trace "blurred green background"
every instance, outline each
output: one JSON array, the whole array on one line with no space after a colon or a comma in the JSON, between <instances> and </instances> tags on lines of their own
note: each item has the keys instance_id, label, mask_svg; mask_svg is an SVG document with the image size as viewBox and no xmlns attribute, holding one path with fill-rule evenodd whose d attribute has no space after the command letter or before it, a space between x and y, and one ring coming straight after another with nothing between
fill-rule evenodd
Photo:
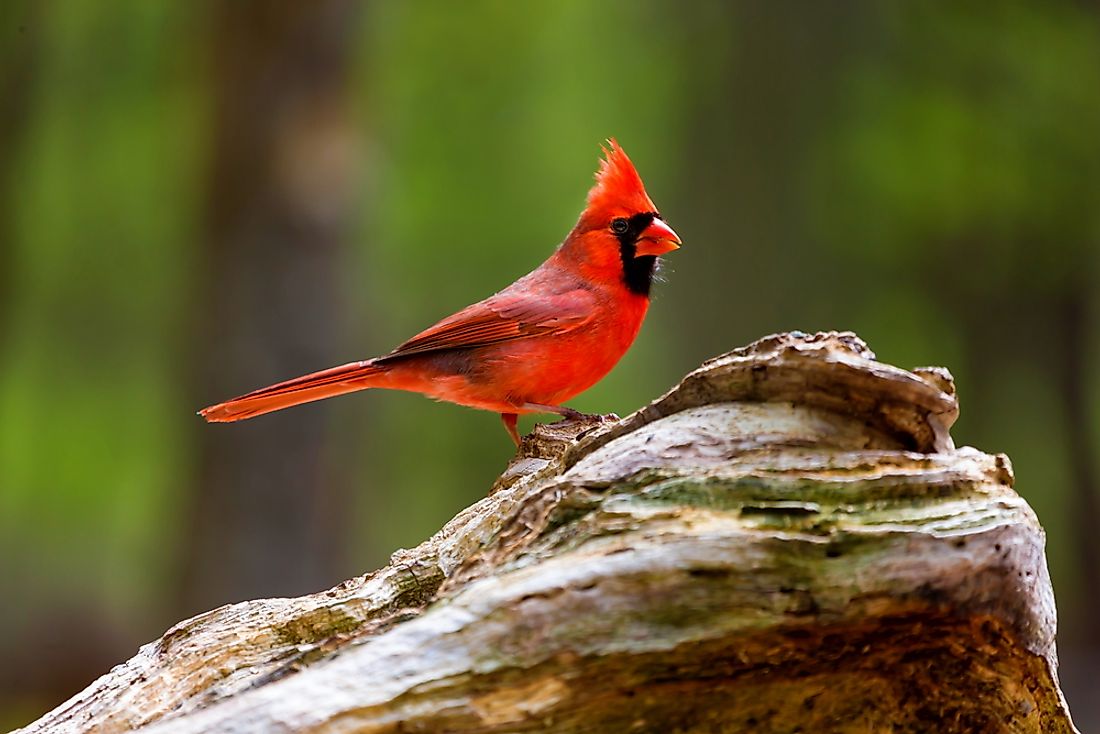
<instances>
[{"instance_id":1,"label":"blurred green background","mask_svg":"<svg viewBox=\"0 0 1100 734\"><path fill-rule=\"evenodd\" d=\"M384 352L431 322L502 287L543 260L573 225L591 181L602 139L617 136L685 246L671 257L642 335L618 369L573 404L583 410L625 414L649 401L706 358L778 330L855 329L886 362L946 365L956 374L962 408L955 441L1011 454L1020 489L1044 523L1058 604L1063 683L1082 731L1100 727L1095 681L1100 679L1100 486L1100 2L670 2L213 2L7 0L0 9L0 726L22 725L66 698L181 618L230 601L315 591L382 565L395 548L415 545L486 490L513 452L497 416L379 390L230 426L205 426L193 413L201 406L288 376Z\"/></svg>"}]
</instances>

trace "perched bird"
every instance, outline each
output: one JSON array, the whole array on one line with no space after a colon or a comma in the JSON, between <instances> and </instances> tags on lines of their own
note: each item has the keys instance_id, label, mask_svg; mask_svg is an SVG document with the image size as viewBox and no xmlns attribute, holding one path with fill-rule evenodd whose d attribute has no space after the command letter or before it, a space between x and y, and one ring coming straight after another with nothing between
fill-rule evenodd
<instances>
[{"instance_id":1,"label":"perched bird","mask_svg":"<svg viewBox=\"0 0 1100 734\"><path fill-rule=\"evenodd\" d=\"M659 257L681 246L677 234L661 219L634 166L613 138L603 150L604 158L577 224L546 262L505 289L446 318L381 357L346 364L285 381L203 409L199 414L211 423L237 421L311 401L368 388L387 388L421 393L433 398L500 413L509 436L519 445L516 423L519 413L554 413L573 419L581 414L561 404L595 384L613 368L636 338L648 308L650 290Z\"/></svg>"}]
</instances>

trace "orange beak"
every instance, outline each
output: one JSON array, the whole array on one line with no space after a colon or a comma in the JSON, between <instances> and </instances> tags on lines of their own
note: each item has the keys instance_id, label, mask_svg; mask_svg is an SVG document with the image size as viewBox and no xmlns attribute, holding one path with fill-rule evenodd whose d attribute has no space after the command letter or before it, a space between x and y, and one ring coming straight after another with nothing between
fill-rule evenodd
<instances>
[{"instance_id":1,"label":"orange beak","mask_svg":"<svg viewBox=\"0 0 1100 734\"><path fill-rule=\"evenodd\" d=\"M640 235L637 240L635 256L660 256L679 248L682 243L674 231L660 219L654 218L650 224Z\"/></svg>"}]
</instances>

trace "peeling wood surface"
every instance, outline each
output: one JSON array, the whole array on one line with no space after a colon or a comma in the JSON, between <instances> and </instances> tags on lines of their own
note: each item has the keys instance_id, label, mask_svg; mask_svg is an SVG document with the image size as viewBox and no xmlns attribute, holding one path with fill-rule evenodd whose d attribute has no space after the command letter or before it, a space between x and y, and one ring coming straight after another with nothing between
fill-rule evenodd
<instances>
[{"instance_id":1,"label":"peeling wood surface","mask_svg":"<svg viewBox=\"0 0 1100 734\"><path fill-rule=\"evenodd\" d=\"M489 493L417 548L396 552L389 566L312 596L236 603L184 621L23 732L48 732L499 732L514 731L623 732L1074 732L1056 677L1054 601L1043 553L1044 534L1028 505L1013 491L1009 459L953 445L949 432L958 410L950 375L938 367L908 372L882 363L851 333L775 335L707 362L660 399L623 420L540 426Z\"/></svg>"}]
</instances>

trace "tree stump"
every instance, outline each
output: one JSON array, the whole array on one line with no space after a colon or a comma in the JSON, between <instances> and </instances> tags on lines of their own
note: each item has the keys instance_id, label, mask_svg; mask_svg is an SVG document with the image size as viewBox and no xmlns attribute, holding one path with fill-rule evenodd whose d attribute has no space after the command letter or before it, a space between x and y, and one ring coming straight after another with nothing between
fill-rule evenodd
<instances>
[{"instance_id":1,"label":"tree stump","mask_svg":"<svg viewBox=\"0 0 1100 734\"><path fill-rule=\"evenodd\" d=\"M1054 600L1043 553L1044 533L1028 505L1013 491L1009 459L954 446L948 431L958 413L951 376L941 368L902 370L876 361L864 343L851 333L775 335L707 362L650 405L617 423L540 425L486 497L459 514L428 542L394 554L389 566L312 596L234 603L182 622L22 732L417 732L1074 732L1056 677Z\"/></svg>"}]
</instances>

